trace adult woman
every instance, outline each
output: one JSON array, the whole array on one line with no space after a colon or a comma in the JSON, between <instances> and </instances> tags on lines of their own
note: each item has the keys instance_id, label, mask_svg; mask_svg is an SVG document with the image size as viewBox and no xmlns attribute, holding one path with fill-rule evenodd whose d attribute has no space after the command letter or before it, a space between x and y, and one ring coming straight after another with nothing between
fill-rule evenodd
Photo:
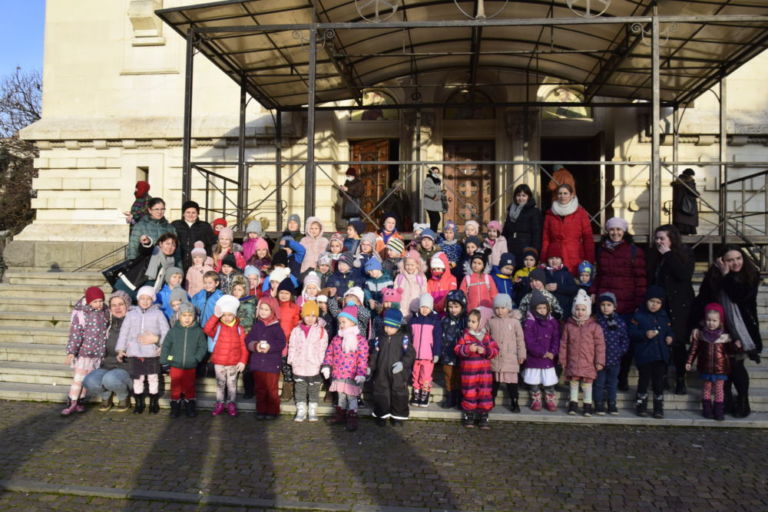
<instances>
[{"instance_id":1,"label":"adult woman","mask_svg":"<svg viewBox=\"0 0 768 512\"><path fill-rule=\"evenodd\" d=\"M443 212L441 197L441 188L440 170L436 167L430 167L427 176L424 181L422 189L423 195L423 200L422 207L428 213L430 228L432 231L437 232L440 221L442 210Z\"/></svg>"},{"instance_id":2,"label":"adult woman","mask_svg":"<svg viewBox=\"0 0 768 512\"><path fill-rule=\"evenodd\" d=\"M176 220L171 223L178 237L179 247L185 272L192 263L190 254L196 241L202 241L205 247L206 253L210 255L212 245L216 242L216 237L210 224L199 219L199 205L194 201L185 201L182 206L182 219Z\"/></svg>"},{"instance_id":3,"label":"adult woman","mask_svg":"<svg viewBox=\"0 0 768 512\"><path fill-rule=\"evenodd\" d=\"M141 240L149 239L149 245L153 244L158 240L160 236L166 233L170 233L176 235L176 228L168 222L165 217L166 206L163 199L157 197L151 199L148 203L148 215L143 216L134 226L129 238L127 250L127 259L133 259L140 255L140 245L145 245Z\"/></svg>"},{"instance_id":4,"label":"adult woman","mask_svg":"<svg viewBox=\"0 0 768 512\"><path fill-rule=\"evenodd\" d=\"M153 286L157 291L161 288L165 278L165 272L171 267L180 265L180 257L177 252L177 238L175 234L165 233L159 237L156 244L152 245L150 236L144 235L139 241L139 255L131 261L131 265L120 273L117 280L114 284L114 289L125 291L134 301L136 292L142 285Z\"/></svg>"},{"instance_id":5,"label":"adult woman","mask_svg":"<svg viewBox=\"0 0 768 512\"><path fill-rule=\"evenodd\" d=\"M397 220L398 227L402 231L409 231L411 220L411 209L409 200L404 188L401 180L395 180L385 194L386 199L382 205L380 211L386 214L393 214Z\"/></svg>"},{"instance_id":6,"label":"adult woman","mask_svg":"<svg viewBox=\"0 0 768 512\"><path fill-rule=\"evenodd\" d=\"M595 249L589 216L585 209L579 205L578 199L574 194L572 185L562 184L557 189L557 200L552 203L552 207L545 213L542 241L541 261L546 262L550 253L560 253L564 264L572 274L578 275L578 264L585 260L594 263L595 257Z\"/></svg>"},{"instance_id":7,"label":"adult woman","mask_svg":"<svg viewBox=\"0 0 768 512\"><path fill-rule=\"evenodd\" d=\"M732 356L731 374L726 387L726 407L735 417L747 417L751 412L748 395L749 385L749 376L745 367L745 359L748 357L759 363L762 346L757 309L757 298L760 276L757 268L738 246L726 246L719 257L705 275L696 301L697 309L703 311L704 305L710 302L716 302L722 305L725 311L726 327L734 339L740 341L743 349ZM735 401L732 396L732 383L738 394Z\"/></svg>"},{"instance_id":8,"label":"adult woman","mask_svg":"<svg viewBox=\"0 0 768 512\"><path fill-rule=\"evenodd\" d=\"M541 247L541 213L537 206L530 187L526 184L520 184L513 191L513 202L509 207L503 229L502 234L506 238L508 249L515 257L515 263L518 267L522 267L523 257L523 249L531 247L539 251Z\"/></svg>"},{"instance_id":9,"label":"adult woman","mask_svg":"<svg viewBox=\"0 0 768 512\"><path fill-rule=\"evenodd\" d=\"M679 232L684 235L691 235L697 233L698 219L698 207L697 200L699 195L696 189L695 172L689 168L684 170L680 176L672 182L673 196L673 225L678 228Z\"/></svg>"},{"instance_id":10,"label":"adult woman","mask_svg":"<svg viewBox=\"0 0 768 512\"><path fill-rule=\"evenodd\" d=\"M598 271L589 292L597 297L606 292L612 292L616 298L616 311L628 323L633 312L644 302L647 283L645 255L643 250L634 243L632 235L628 231L628 224L623 218L615 217L608 220L606 224L606 232L601 241L596 256L596 260ZM622 359L619 377L619 386L621 390L628 390L628 374L632 360L632 354L629 350Z\"/></svg>"},{"instance_id":11,"label":"adult woman","mask_svg":"<svg viewBox=\"0 0 768 512\"><path fill-rule=\"evenodd\" d=\"M349 167L346 172L346 182L338 188L347 194L342 194L342 217L349 221L360 220L361 216L360 203L365 191L362 180L358 179L357 173L357 169L353 167Z\"/></svg>"},{"instance_id":12,"label":"adult woman","mask_svg":"<svg viewBox=\"0 0 768 512\"><path fill-rule=\"evenodd\" d=\"M649 250L647 263L648 285L659 285L666 291L665 303L668 310L674 335L673 343L671 347L672 359L676 372L675 394L682 395L687 393L685 379L686 345L689 341L690 329L690 321L694 296L692 281L695 263L693 255L689 248L682 243L679 231L673 225L663 225L655 229L653 240L653 248Z\"/></svg>"},{"instance_id":13,"label":"adult woman","mask_svg":"<svg viewBox=\"0 0 768 512\"><path fill-rule=\"evenodd\" d=\"M101 396L101 402L100 411L106 412L114 406L112 399L113 394L117 399L116 411L124 412L130 409L130 403L129 396L132 384L132 380L127 369L127 363L117 361L117 353L115 349L120 329L131 303L131 299L127 293L119 290L112 293L109 299L108 305L110 310L110 323L106 343L106 354L102 360L100 368L94 370L85 377L83 385L90 396Z\"/></svg>"}]
</instances>

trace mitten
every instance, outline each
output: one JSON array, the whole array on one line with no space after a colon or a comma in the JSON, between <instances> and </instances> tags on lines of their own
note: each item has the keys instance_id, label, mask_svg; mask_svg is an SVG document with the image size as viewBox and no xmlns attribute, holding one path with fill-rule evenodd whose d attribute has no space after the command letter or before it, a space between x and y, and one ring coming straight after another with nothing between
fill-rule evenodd
<instances>
[{"instance_id":1,"label":"mitten","mask_svg":"<svg viewBox=\"0 0 768 512\"><path fill-rule=\"evenodd\" d=\"M439 361L439 357L441 356L437 355L434 355L433 358L433 363L437 363Z\"/></svg>"},{"instance_id":2,"label":"mitten","mask_svg":"<svg viewBox=\"0 0 768 512\"><path fill-rule=\"evenodd\" d=\"M392 365L392 373L395 374L399 373L403 370L403 366L402 362L398 361Z\"/></svg>"},{"instance_id":3,"label":"mitten","mask_svg":"<svg viewBox=\"0 0 768 512\"><path fill-rule=\"evenodd\" d=\"M329 379L331 374L331 370L330 368L326 366L321 369L321 374L323 375L324 379L328 380Z\"/></svg>"},{"instance_id":4,"label":"mitten","mask_svg":"<svg viewBox=\"0 0 768 512\"><path fill-rule=\"evenodd\" d=\"M366 378L365 376L359 375L355 377L354 380L357 385L361 385L365 382Z\"/></svg>"}]
</instances>

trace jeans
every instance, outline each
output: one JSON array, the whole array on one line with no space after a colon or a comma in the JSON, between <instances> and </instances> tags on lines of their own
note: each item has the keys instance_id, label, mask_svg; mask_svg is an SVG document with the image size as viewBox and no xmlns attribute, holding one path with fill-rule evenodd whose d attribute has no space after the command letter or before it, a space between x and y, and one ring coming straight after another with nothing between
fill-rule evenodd
<instances>
[{"instance_id":1,"label":"jeans","mask_svg":"<svg viewBox=\"0 0 768 512\"><path fill-rule=\"evenodd\" d=\"M603 405L605 397L604 393L607 388L607 402L610 404L616 404L617 398L617 392L618 378L621 368L621 364L611 366L607 366L602 370L598 372L594 385L594 400L597 405Z\"/></svg>"},{"instance_id":2,"label":"jeans","mask_svg":"<svg viewBox=\"0 0 768 512\"><path fill-rule=\"evenodd\" d=\"M107 400L113 392L118 400L124 400L128 397L132 384L132 379L126 370L119 368L109 370L101 368L92 371L84 378L83 385L90 396L100 395L103 400Z\"/></svg>"}]
</instances>

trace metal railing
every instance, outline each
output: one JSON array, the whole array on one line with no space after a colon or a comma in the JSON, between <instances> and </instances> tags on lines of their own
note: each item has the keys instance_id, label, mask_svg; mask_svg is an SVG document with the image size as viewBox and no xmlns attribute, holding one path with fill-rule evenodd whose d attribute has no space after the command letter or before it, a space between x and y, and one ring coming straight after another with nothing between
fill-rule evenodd
<instances>
[{"instance_id":1,"label":"metal railing","mask_svg":"<svg viewBox=\"0 0 768 512\"><path fill-rule=\"evenodd\" d=\"M72 271L75 272L82 272L92 270L96 270L101 271L117 263L126 259L126 255L128 244L125 244L93 260L88 262Z\"/></svg>"}]
</instances>

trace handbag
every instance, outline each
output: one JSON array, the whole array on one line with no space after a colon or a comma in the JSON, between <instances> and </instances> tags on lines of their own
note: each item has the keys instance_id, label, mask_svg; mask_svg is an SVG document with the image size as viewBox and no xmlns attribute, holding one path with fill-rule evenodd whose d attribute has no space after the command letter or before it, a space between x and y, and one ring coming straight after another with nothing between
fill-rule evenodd
<instances>
[{"instance_id":1,"label":"handbag","mask_svg":"<svg viewBox=\"0 0 768 512\"><path fill-rule=\"evenodd\" d=\"M135 263L135 259L129 259L118 263L102 271L102 274L109 284L114 288L116 282L120 279L120 275L123 274L133 267Z\"/></svg>"},{"instance_id":2,"label":"handbag","mask_svg":"<svg viewBox=\"0 0 768 512\"><path fill-rule=\"evenodd\" d=\"M447 193L444 189L440 191L440 198L442 206L442 212L447 212L449 208L449 203Z\"/></svg>"},{"instance_id":3,"label":"handbag","mask_svg":"<svg viewBox=\"0 0 768 512\"><path fill-rule=\"evenodd\" d=\"M684 194L681 200L679 210L683 214L691 216L696 215L697 211L697 206L696 201L690 194Z\"/></svg>"}]
</instances>

